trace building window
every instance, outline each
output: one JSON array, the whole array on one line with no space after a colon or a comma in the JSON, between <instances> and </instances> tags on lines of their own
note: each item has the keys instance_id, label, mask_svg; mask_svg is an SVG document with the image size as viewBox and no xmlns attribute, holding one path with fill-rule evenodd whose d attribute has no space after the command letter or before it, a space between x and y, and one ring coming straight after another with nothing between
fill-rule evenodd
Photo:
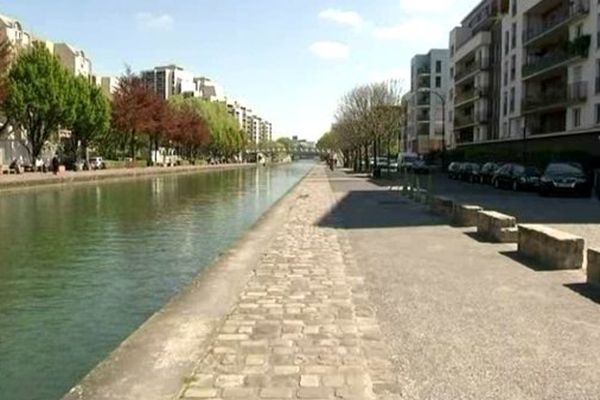
<instances>
[{"instance_id":1,"label":"building window","mask_svg":"<svg viewBox=\"0 0 600 400\"><path fill-rule=\"evenodd\" d=\"M440 78L439 76L435 78L435 87L437 88L441 88L441 76Z\"/></svg>"},{"instance_id":2,"label":"building window","mask_svg":"<svg viewBox=\"0 0 600 400\"><path fill-rule=\"evenodd\" d=\"M442 62L438 60L437 62L436 60L436 73L441 73L442 69Z\"/></svg>"},{"instance_id":3,"label":"building window","mask_svg":"<svg viewBox=\"0 0 600 400\"><path fill-rule=\"evenodd\" d=\"M573 127L576 128L580 126L581 124L581 109L579 108L575 108L572 113L573 117Z\"/></svg>"},{"instance_id":4,"label":"building window","mask_svg":"<svg viewBox=\"0 0 600 400\"><path fill-rule=\"evenodd\" d=\"M600 104L596 104L595 107L595 122L596 124L600 124Z\"/></svg>"},{"instance_id":5,"label":"building window","mask_svg":"<svg viewBox=\"0 0 600 400\"><path fill-rule=\"evenodd\" d=\"M510 77L511 81L514 81L516 78L516 55L512 55L511 60L510 73Z\"/></svg>"},{"instance_id":6,"label":"building window","mask_svg":"<svg viewBox=\"0 0 600 400\"><path fill-rule=\"evenodd\" d=\"M507 96L508 98L507 92L504 92L503 97L503 116L506 116L507 114L507 110L508 106L507 101Z\"/></svg>"},{"instance_id":7,"label":"building window","mask_svg":"<svg viewBox=\"0 0 600 400\"><path fill-rule=\"evenodd\" d=\"M510 90L510 111L512 114L515 110L515 89L513 86Z\"/></svg>"},{"instance_id":8,"label":"building window","mask_svg":"<svg viewBox=\"0 0 600 400\"><path fill-rule=\"evenodd\" d=\"M514 49L516 48L517 36L517 27L516 23L513 23L512 26L512 35L511 44L511 48Z\"/></svg>"},{"instance_id":9,"label":"building window","mask_svg":"<svg viewBox=\"0 0 600 400\"><path fill-rule=\"evenodd\" d=\"M511 14L513 17L516 16L517 12L517 0L512 0L511 9Z\"/></svg>"},{"instance_id":10,"label":"building window","mask_svg":"<svg viewBox=\"0 0 600 400\"><path fill-rule=\"evenodd\" d=\"M503 80L504 86L508 85L508 75L509 65L507 61L505 64Z\"/></svg>"},{"instance_id":11,"label":"building window","mask_svg":"<svg viewBox=\"0 0 600 400\"><path fill-rule=\"evenodd\" d=\"M504 51L505 55L508 54L509 50L510 32L508 31L505 32L505 36Z\"/></svg>"}]
</instances>

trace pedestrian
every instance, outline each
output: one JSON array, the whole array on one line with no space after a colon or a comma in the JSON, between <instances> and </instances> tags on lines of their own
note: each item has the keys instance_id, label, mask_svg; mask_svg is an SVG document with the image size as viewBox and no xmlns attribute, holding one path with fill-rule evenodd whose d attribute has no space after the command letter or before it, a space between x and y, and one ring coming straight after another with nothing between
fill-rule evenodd
<instances>
[{"instance_id":1,"label":"pedestrian","mask_svg":"<svg viewBox=\"0 0 600 400\"><path fill-rule=\"evenodd\" d=\"M53 158L52 159L52 170L55 176L56 174L57 176L59 169L59 160L57 155L55 154Z\"/></svg>"}]
</instances>

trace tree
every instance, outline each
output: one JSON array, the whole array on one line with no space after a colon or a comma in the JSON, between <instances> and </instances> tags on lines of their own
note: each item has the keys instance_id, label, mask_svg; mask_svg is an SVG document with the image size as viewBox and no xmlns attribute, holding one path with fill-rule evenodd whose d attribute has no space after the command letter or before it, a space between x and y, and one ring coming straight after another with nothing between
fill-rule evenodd
<instances>
[{"instance_id":1,"label":"tree","mask_svg":"<svg viewBox=\"0 0 600 400\"><path fill-rule=\"evenodd\" d=\"M127 71L125 75L121 77L118 87L113 97L112 120L115 128L126 135L125 143L129 144L130 156L135 162L138 135L150 132L154 132L157 128L157 116L162 114L162 100L156 94L146 87L140 77Z\"/></svg>"},{"instance_id":2,"label":"tree","mask_svg":"<svg viewBox=\"0 0 600 400\"><path fill-rule=\"evenodd\" d=\"M87 160L89 145L96 142L106 134L110 127L110 105L100 88L90 84L85 77L72 78L72 100L74 103L71 125L71 148L75 151L74 158L85 157ZM83 154L76 154L80 147Z\"/></svg>"},{"instance_id":3,"label":"tree","mask_svg":"<svg viewBox=\"0 0 600 400\"><path fill-rule=\"evenodd\" d=\"M57 131L61 125L67 124L72 111L72 103L69 98L69 74L58 62L45 46L39 43L34 43L31 48L21 53L12 65L8 77L9 90L5 102L4 110L8 119L15 128L23 130L27 133L27 141L23 144L28 149L32 163L40 156L43 147L52 133Z\"/></svg>"},{"instance_id":4,"label":"tree","mask_svg":"<svg viewBox=\"0 0 600 400\"><path fill-rule=\"evenodd\" d=\"M8 75L12 59L12 51L13 51L11 43L7 40L0 41L0 111L4 110L6 98L8 98L9 86ZM10 124L10 120L4 115L4 121L0 125L0 136Z\"/></svg>"},{"instance_id":5,"label":"tree","mask_svg":"<svg viewBox=\"0 0 600 400\"><path fill-rule=\"evenodd\" d=\"M174 105L170 105L169 109L170 119L170 128L168 134L169 138L180 146L180 155L184 156L190 163L194 163L202 148L206 146L210 140L210 133L207 124L192 104L188 101L181 104Z\"/></svg>"},{"instance_id":6,"label":"tree","mask_svg":"<svg viewBox=\"0 0 600 400\"><path fill-rule=\"evenodd\" d=\"M278 144L282 145L286 152L289 154L293 153L294 149L294 145L293 140L287 137L282 137L275 140Z\"/></svg>"}]
</instances>

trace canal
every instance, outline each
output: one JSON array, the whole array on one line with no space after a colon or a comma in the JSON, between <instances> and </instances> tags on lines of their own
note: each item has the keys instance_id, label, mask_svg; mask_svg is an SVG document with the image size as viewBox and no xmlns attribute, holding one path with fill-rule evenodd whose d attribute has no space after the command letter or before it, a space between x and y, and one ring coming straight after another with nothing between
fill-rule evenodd
<instances>
[{"instance_id":1,"label":"canal","mask_svg":"<svg viewBox=\"0 0 600 400\"><path fill-rule=\"evenodd\" d=\"M150 316L159 309L248 229L266 211L309 171L311 163L296 163L286 165L184 175L166 176L142 179L5 193L0 193L0 398L8 400L47 400L58 399Z\"/></svg>"}]
</instances>

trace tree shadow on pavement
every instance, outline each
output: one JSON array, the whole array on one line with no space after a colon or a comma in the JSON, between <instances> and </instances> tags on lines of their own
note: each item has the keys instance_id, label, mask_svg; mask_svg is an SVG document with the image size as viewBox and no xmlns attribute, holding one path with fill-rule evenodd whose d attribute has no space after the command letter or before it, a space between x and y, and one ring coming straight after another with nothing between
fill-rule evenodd
<instances>
[{"instance_id":1,"label":"tree shadow on pavement","mask_svg":"<svg viewBox=\"0 0 600 400\"><path fill-rule=\"evenodd\" d=\"M448 225L446 220L429 214L423 206L403 197L397 192L381 190L353 190L345 193L344 197L337 203L332 210L320 219L317 225L323 227L329 227L347 229L385 228Z\"/></svg>"},{"instance_id":2,"label":"tree shadow on pavement","mask_svg":"<svg viewBox=\"0 0 600 400\"><path fill-rule=\"evenodd\" d=\"M589 299L590 300L600 305L600 288L594 286L587 283L573 283L571 284L565 284L564 286L578 294Z\"/></svg>"}]
</instances>

